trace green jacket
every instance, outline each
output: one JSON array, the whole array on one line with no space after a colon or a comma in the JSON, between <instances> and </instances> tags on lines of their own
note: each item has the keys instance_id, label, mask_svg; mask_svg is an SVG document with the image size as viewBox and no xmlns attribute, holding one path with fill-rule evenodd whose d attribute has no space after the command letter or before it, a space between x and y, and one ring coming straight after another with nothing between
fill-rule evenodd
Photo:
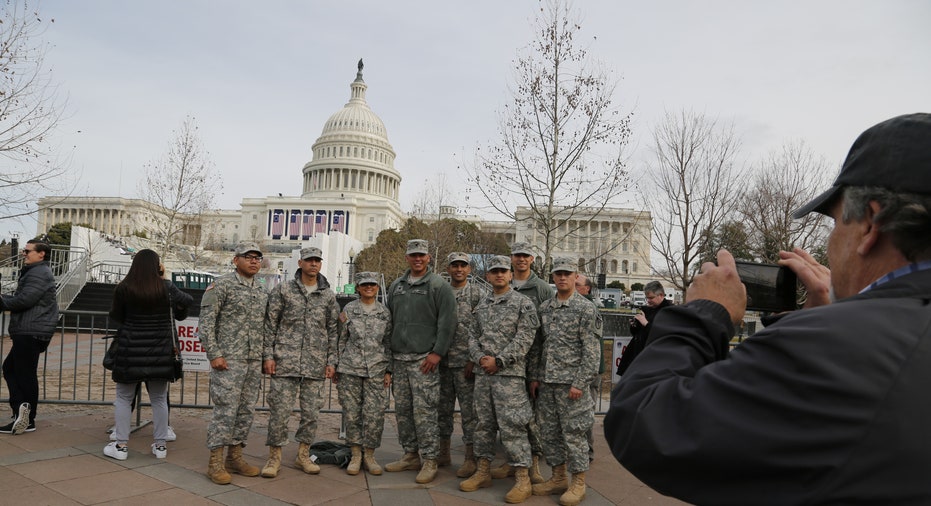
<instances>
[{"instance_id":1,"label":"green jacket","mask_svg":"<svg viewBox=\"0 0 931 506\"><path fill-rule=\"evenodd\" d=\"M388 290L388 307L391 311L393 324L391 339L391 350L393 354L423 354L434 352L442 356L446 354L457 328L457 302L451 286L442 278L431 272L413 284L409 282L410 270L407 270L401 277L392 282Z\"/></svg>"}]
</instances>

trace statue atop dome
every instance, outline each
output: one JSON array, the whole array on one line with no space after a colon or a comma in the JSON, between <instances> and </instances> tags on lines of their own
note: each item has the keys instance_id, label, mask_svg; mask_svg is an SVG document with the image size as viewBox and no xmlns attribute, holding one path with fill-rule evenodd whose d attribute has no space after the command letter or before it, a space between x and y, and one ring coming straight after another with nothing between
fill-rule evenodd
<instances>
[{"instance_id":1,"label":"statue atop dome","mask_svg":"<svg viewBox=\"0 0 931 506\"><path fill-rule=\"evenodd\" d=\"M364 66L362 57L359 59L357 66L358 70L356 78L358 80L362 80L362 71Z\"/></svg>"}]
</instances>

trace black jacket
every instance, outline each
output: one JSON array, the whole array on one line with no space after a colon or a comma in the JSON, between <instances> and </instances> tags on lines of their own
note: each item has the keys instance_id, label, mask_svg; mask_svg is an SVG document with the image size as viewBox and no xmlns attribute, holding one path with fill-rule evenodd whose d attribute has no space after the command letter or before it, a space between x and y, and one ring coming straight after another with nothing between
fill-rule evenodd
<instances>
[{"instance_id":1,"label":"black jacket","mask_svg":"<svg viewBox=\"0 0 931 506\"><path fill-rule=\"evenodd\" d=\"M615 456L632 473L655 490L696 504L773 505L824 504L931 505L931 439L928 435L931 420L931 269L895 278L871 290L822 307L796 311L750 337L728 354L728 342L735 332L725 308L715 302L700 300L662 310L653 324L648 346L617 384L604 422L605 434Z\"/></svg>"},{"instance_id":2,"label":"black jacket","mask_svg":"<svg viewBox=\"0 0 931 506\"><path fill-rule=\"evenodd\" d=\"M118 342L112 376L113 381L123 383L133 383L148 380L161 380L174 381L174 348L173 329L174 321L170 321L168 296L162 303L142 307L126 302L122 285L118 285L114 295L110 317L121 323L116 338ZM175 320L185 319L189 305L193 303L193 298L179 289L169 281L165 280L165 286L174 306Z\"/></svg>"},{"instance_id":3,"label":"black jacket","mask_svg":"<svg viewBox=\"0 0 931 506\"><path fill-rule=\"evenodd\" d=\"M623 375L629 366L645 347L652 324L658 312L662 309L673 305L669 300L665 299L656 307L648 306L643 307L642 311L648 323L644 326L639 323L636 319L631 319L630 327L632 338L625 349L617 368L616 375Z\"/></svg>"},{"instance_id":4,"label":"black jacket","mask_svg":"<svg viewBox=\"0 0 931 506\"><path fill-rule=\"evenodd\" d=\"M55 280L47 260L22 267L15 293L8 295L2 295L2 308L11 312L8 331L10 335L23 335L32 336L40 340L50 340L54 333L59 317Z\"/></svg>"}]
</instances>

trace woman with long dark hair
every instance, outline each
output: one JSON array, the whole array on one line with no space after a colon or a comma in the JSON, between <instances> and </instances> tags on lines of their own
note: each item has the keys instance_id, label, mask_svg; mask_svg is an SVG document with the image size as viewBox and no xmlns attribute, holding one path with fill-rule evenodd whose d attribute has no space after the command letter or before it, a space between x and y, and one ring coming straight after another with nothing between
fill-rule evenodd
<instances>
[{"instance_id":1,"label":"woman with long dark hair","mask_svg":"<svg viewBox=\"0 0 931 506\"><path fill-rule=\"evenodd\" d=\"M112 379L116 383L115 424L111 443L104 448L104 455L123 461L128 457L128 442L132 403L139 383L146 382L151 405L154 427L152 452L158 459L167 456L166 438L168 431L168 383L176 380L174 366L175 344L172 311L176 320L184 319L193 299L161 276L159 256L152 250L144 249L136 253L128 273L115 289L110 317L120 323L118 333Z\"/></svg>"}]
</instances>

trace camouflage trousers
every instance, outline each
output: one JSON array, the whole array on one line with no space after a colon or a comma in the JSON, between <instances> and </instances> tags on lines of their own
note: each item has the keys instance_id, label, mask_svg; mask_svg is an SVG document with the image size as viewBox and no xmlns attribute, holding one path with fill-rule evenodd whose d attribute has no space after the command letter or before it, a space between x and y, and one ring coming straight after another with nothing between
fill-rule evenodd
<instances>
[{"instance_id":1,"label":"camouflage trousers","mask_svg":"<svg viewBox=\"0 0 931 506\"><path fill-rule=\"evenodd\" d=\"M209 391L213 408L212 417L207 429L207 447L211 449L232 445L245 444L252 426L254 415L254 407L257 402L261 386L261 362L257 360L227 360L228 369L223 371L213 370L209 373Z\"/></svg>"},{"instance_id":2,"label":"camouflage trousers","mask_svg":"<svg viewBox=\"0 0 931 506\"><path fill-rule=\"evenodd\" d=\"M441 439L449 439L453 432L453 418L456 400L459 400L461 424L463 435L462 440L465 445L473 444L473 435L476 422L474 407L474 375L471 380L465 377L465 367L448 367L441 364L440 369L440 391L438 416L439 428L439 435Z\"/></svg>"},{"instance_id":3,"label":"camouflage trousers","mask_svg":"<svg viewBox=\"0 0 931 506\"><path fill-rule=\"evenodd\" d=\"M601 396L602 377L601 373L594 376L594 377L589 387L592 399L593 413L597 410L598 406L596 400ZM594 458L594 446L595 442L594 437L594 422L592 426L587 432L588 452L588 456L590 463Z\"/></svg>"},{"instance_id":4,"label":"camouflage trousers","mask_svg":"<svg viewBox=\"0 0 931 506\"><path fill-rule=\"evenodd\" d=\"M337 386L339 401L344 414L346 436L345 441L350 445L360 445L366 448L380 448L384 428L385 410L387 406L387 393L384 384L383 376L370 378L341 373L339 376Z\"/></svg>"},{"instance_id":5,"label":"camouflage trousers","mask_svg":"<svg viewBox=\"0 0 931 506\"><path fill-rule=\"evenodd\" d=\"M500 431L500 437L511 466L529 467L531 460L531 449L528 437L528 425L532 418L532 409L524 378L513 376L501 376L477 374L475 381L474 403L477 420L474 436L474 451L477 457L492 460L495 455L495 437Z\"/></svg>"},{"instance_id":6,"label":"camouflage trousers","mask_svg":"<svg viewBox=\"0 0 931 506\"><path fill-rule=\"evenodd\" d=\"M415 453L419 451L423 459L435 459L437 455L439 435L437 420L437 411L440 386L438 369L428 374L423 374L420 369L423 358L413 360L393 360L392 392L394 396L399 440L405 452Z\"/></svg>"},{"instance_id":7,"label":"camouflage trousers","mask_svg":"<svg viewBox=\"0 0 931 506\"><path fill-rule=\"evenodd\" d=\"M285 446L288 442L288 423L294 406L295 396L299 397L300 415L300 421L295 436L296 441L310 444L314 442L317 426L318 415L323 402L323 392L324 380L298 377L284 377L272 376L268 395L269 413L268 431L266 442L266 446Z\"/></svg>"},{"instance_id":8,"label":"camouflage trousers","mask_svg":"<svg viewBox=\"0 0 931 506\"><path fill-rule=\"evenodd\" d=\"M587 434L594 422L594 415L590 389L584 387L581 398L573 400L569 398L570 384L542 383L538 390L536 419L540 428L546 461L551 467L565 463L570 474L587 471L589 467Z\"/></svg>"}]
</instances>

